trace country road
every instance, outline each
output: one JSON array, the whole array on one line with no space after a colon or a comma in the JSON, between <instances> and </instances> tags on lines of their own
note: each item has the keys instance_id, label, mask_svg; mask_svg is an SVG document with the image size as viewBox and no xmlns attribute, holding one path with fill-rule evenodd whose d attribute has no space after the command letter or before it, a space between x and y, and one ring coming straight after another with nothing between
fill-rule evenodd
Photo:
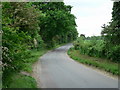
<instances>
[{"instance_id":1,"label":"country road","mask_svg":"<svg viewBox=\"0 0 120 90\"><path fill-rule=\"evenodd\" d=\"M34 65L34 71L33 75L36 79L38 83L38 87L43 88L118 88L118 80L116 79L114 79L104 75L93 69L79 63L73 60L67 55L67 51L72 45L73 44L68 44L63 46L62 46L54 50L50 51L41 57L39 61Z\"/></svg>"}]
</instances>

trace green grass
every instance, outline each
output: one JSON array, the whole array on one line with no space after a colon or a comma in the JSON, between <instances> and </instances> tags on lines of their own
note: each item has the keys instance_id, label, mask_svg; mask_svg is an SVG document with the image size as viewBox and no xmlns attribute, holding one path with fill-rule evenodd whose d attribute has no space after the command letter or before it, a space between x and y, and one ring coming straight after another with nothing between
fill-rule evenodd
<instances>
[{"instance_id":1,"label":"green grass","mask_svg":"<svg viewBox=\"0 0 120 90\"><path fill-rule=\"evenodd\" d=\"M13 71L12 76L11 74L8 78L7 76L8 80L7 78L8 81L6 81L8 89L9 88L37 88L37 83L35 79L33 77L21 74L22 73L14 73ZM47 49L43 49L38 51L36 50L32 50L30 51L31 53L30 57L26 59L23 67L22 71L25 71L29 73L32 73L32 66L35 62L39 60L39 57L46 53L48 50Z\"/></svg>"},{"instance_id":2,"label":"green grass","mask_svg":"<svg viewBox=\"0 0 120 90\"><path fill-rule=\"evenodd\" d=\"M111 73L115 75L120 75L118 72L118 64L116 63L114 63L109 60L98 58L92 57L85 55L81 55L79 50L75 50L72 48L68 50L68 55L73 59L79 62L84 64L91 65L98 68L106 71Z\"/></svg>"},{"instance_id":3,"label":"green grass","mask_svg":"<svg viewBox=\"0 0 120 90\"><path fill-rule=\"evenodd\" d=\"M45 49L42 49L38 51L36 50L32 50L31 53L31 57L30 57L26 59L23 67L23 71L28 71L26 72L32 73L32 66L35 62L39 60L40 56L41 56L47 52L49 50Z\"/></svg>"},{"instance_id":4,"label":"green grass","mask_svg":"<svg viewBox=\"0 0 120 90\"><path fill-rule=\"evenodd\" d=\"M37 88L37 84L34 78L30 77L31 76L27 76L20 74L14 74L13 76L12 74L11 81L8 86L8 88Z\"/></svg>"}]
</instances>

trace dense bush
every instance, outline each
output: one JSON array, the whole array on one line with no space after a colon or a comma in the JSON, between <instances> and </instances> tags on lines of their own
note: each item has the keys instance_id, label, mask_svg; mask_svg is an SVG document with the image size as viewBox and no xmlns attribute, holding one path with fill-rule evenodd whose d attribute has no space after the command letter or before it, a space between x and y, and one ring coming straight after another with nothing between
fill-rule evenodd
<instances>
[{"instance_id":1,"label":"dense bush","mask_svg":"<svg viewBox=\"0 0 120 90\"><path fill-rule=\"evenodd\" d=\"M108 50L107 57L109 59L116 62L120 62L120 45L116 45L118 46L113 46Z\"/></svg>"},{"instance_id":2,"label":"dense bush","mask_svg":"<svg viewBox=\"0 0 120 90\"><path fill-rule=\"evenodd\" d=\"M28 5L28 3L17 3L10 2L6 2L2 3L2 5L3 10L2 13L2 32L3 30L2 37L2 49L3 53L2 53L3 71L3 86L6 87L7 87L7 83L6 83L8 78L6 78L11 76L13 72L18 72L23 69L24 63L27 58L31 56L30 51L33 48L35 48L34 41L32 40L36 39L37 43L38 41L37 47L42 47L43 42L38 33L38 24L37 20L36 11L32 6Z\"/></svg>"},{"instance_id":3,"label":"dense bush","mask_svg":"<svg viewBox=\"0 0 120 90\"><path fill-rule=\"evenodd\" d=\"M79 37L74 43L74 47L76 50L80 50L81 55L82 54L85 54L91 56L103 58L106 58L115 62L118 62L120 59L120 46L119 45L115 46L112 45L110 48L107 46L106 47L106 42L104 40L100 39L96 39L92 37L92 38L88 40L82 37Z\"/></svg>"},{"instance_id":4,"label":"dense bush","mask_svg":"<svg viewBox=\"0 0 120 90\"><path fill-rule=\"evenodd\" d=\"M3 85L6 86L5 83L7 80L8 75L11 75L12 72L17 72L22 69L24 62L25 59L29 56L30 56L29 51L26 49L28 48L27 45L26 40L29 40L30 38L26 33L22 32L18 33L17 30L19 30L13 27L8 26L10 25L3 25L2 29L3 28L2 46L3 44L2 51L3 49L2 57L3 67L4 65L3 70Z\"/></svg>"}]
</instances>

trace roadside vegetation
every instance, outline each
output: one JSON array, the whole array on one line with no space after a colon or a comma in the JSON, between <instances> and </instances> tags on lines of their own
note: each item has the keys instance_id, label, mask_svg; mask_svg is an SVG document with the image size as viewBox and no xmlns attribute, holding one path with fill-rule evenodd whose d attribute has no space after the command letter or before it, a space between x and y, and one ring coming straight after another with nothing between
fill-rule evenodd
<instances>
[{"instance_id":1,"label":"roadside vegetation","mask_svg":"<svg viewBox=\"0 0 120 90\"><path fill-rule=\"evenodd\" d=\"M37 88L37 84L35 80L35 79L30 76L25 75L18 73L13 73L12 75L7 77L8 82L7 80L6 85L8 85L9 88ZM3 88L4 88L4 87L3 86Z\"/></svg>"},{"instance_id":2,"label":"roadside vegetation","mask_svg":"<svg viewBox=\"0 0 120 90\"><path fill-rule=\"evenodd\" d=\"M71 15L71 10L72 6L67 6L62 2L2 2L2 52L3 50L2 54L3 72L2 83L3 88L36 88L36 83L35 79L30 76L22 74L21 72L24 71L28 73L32 73L32 64L38 60L40 56L47 52L49 50L54 48L59 45L70 42L76 39L78 34L76 28L75 17L72 13Z\"/></svg>"},{"instance_id":3,"label":"roadside vegetation","mask_svg":"<svg viewBox=\"0 0 120 90\"><path fill-rule=\"evenodd\" d=\"M74 47L69 50L68 53L70 56L72 58L84 64L86 64L94 66L105 70L106 71L110 72L116 75L120 75L118 64L120 63L120 32L120 19L119 15L120 11L118 11L120 8L120 2L114 2L113 6L112 19L110 23L109 21L109 25L105 25L105 23L102 27L103 29L101 33L101 36L95 36L87 37L83 34L80 35L74 43L73 42Z\"/></svg>"},{"instance_id":4,"label":"roadside vegetation","mask_svg":"<svg viewBox=\"0 0 120 90\"><path fill-rule=\"evenodd\" d=\"M3 82L5 81L2 82L6 84L3 86L6 86L10 88L37 88L37 84L34 78L31 77L31 74L33 70L32 71L33 68L32 67L35 62L39 60L40 56L41 56L47 52L48 50L47 49L35 50L36 49L30 51L30 56L24 60L24 64L22 64L22 68L20 72L19 73L17 72L12 72L11 75L7 75L6 77L7 81ZM26 74L21 73L23 72Z\"/></svg>"},{"instance_id":5,"label":"roadside vegetation","mask_svg":"<svg viewBox=\"0 0 120 90\"><path fill-rule=\"evenodd\" d=\"M76 49L72 48L68 50L68 55L73 59L83 64L90 65L88 66L93 66L99 69L104 70L113 74L114 75L119 75L119 74L118 71L119 73L118 69L119 71L118 64L110 61L106 59L96 58L98 57L93 57L86 55L81 54L79 50L74 50Z\"/></svg>"}]
</instances>

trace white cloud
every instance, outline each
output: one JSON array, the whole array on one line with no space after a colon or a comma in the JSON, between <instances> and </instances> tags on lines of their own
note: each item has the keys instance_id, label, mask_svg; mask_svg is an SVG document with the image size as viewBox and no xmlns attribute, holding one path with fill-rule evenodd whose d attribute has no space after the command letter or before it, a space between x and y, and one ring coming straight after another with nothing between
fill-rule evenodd
<instances>
[{"instance_id":1,"label":"white cloud","mask_svg":"<svg viewBox=\"0 0 120 90\"><path fill-rule=\"evenodd\" d=\"M101 26L105 23L109 22L111 20L112 4L113 2L109 0L75 0L74 2L70 0L71 1L67 0L67 3L66 0L64 0L65 2L65 4L70 5L72 5L73 6L72 13L77 17L76 22L78 27L77 28L78 32L81 34L86 34L86 36L99 35L100 35L101 31Z\"/></svg>"}]
</instances>

